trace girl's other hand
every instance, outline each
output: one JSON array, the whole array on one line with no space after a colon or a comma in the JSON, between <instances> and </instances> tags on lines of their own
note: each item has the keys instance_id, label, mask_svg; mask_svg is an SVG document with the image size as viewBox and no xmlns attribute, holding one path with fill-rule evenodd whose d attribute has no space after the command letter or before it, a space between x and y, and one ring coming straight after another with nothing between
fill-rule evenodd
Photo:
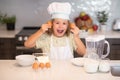
<instances>
[{"instance_id":1,"label":"girl's other hand","mask_svg":"<svg viewBox=\"0 0 120 80\"><path fill-rule=\"evenodd\" d=\"M79 28L73 23L71 23L70 27L71 25L71 32L75 35L73 36L78 36L79 34Z\"/></svg>"}]
</instances>

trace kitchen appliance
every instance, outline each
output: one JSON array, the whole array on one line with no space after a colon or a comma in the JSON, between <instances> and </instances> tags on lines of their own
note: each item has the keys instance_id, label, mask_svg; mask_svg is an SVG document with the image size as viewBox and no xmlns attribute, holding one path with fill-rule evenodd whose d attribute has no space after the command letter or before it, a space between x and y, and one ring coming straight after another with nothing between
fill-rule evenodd
<instances>
[{"instance_id":1,"label":"kitchen appliance","mask_svg":"<svg viewBox=\"0 0 120 80\"><path fill-rule=\"evenodd\" d=\"M101 59L105 58L109 55L110 49L110 47L108 41L105 40L105 36L103 35L93 35L86 37L85 41L86 39L86 44L87 52L85 56L85 57L90 58L97 59ZM107 46L107 50L106 54L103 54L105 43Z\"/></svg>"},{"instance_id":2,"label":"kitchen appliance","mask_svg":"<svg viewBox=\"0 0 120 80\"><path fill-rule=\"evenodd\" d=\"M113 24L113 30L118 31L120 31L120 19L116 19Z\"/></svg>"},{"instance_id":3,"label":"kitchen appliance","mask_svg":"<svg viewBox=\"0 0 120 80\"><path fill-rule=\"evenodd\" d=\"M28 37L34 33L39 29L41 28L37 26L26 26L24 27L23 27L21 31L17 34L16 35L15 37L16 41L16 55L25 54L31 54L37 52L35 53L39 52L43 52L42 51L41 49L30 48L26 48L24 45L24 43L28 38Z\"/></svg>"}]
</instances>

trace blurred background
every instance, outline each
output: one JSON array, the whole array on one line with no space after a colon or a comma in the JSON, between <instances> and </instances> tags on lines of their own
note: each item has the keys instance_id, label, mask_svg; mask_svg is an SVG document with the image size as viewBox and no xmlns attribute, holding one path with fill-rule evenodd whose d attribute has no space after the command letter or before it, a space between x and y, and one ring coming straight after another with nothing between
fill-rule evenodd
<instances>
[{"instance_id":1,"label":"blurred background","mask_svg":"<svg viewBox=\"0 0 120 80\"><path fill-rule=\"evenodd\" d=\"M71 20L73 22L75 18L75 17L79 16L80 12L83 11L84 11L90 15L93 20L94 23L97 24L98 24L97 20L96 19L96 14L95 14L98 10L102 9L107 11L108 9L109 15L107 25L108 27L109 25L108 30L111 30L112 25L114 20L118 18L120 18L120 14L119 16L120 11L119 6L120 8L120 0L99 0L101 1L95 0L61 0L63 1L59 0L0 0L0 12L4 14L12 15L16 15L17 20L16 23L16 29L20 29L24 26L33 26L31 25L36 26L41 25L41 24L46 22L46 21L50 20L51 17L50 16L47 11L47 8L50 3L54 1L58 1L62 2L66 1L71 3L73 10L72 8ZM106 9L105 7L106 5ZM97 6L98 5L100 6ZM99 8L101 9L98 9Z\"/></svg>"}]
</instances>

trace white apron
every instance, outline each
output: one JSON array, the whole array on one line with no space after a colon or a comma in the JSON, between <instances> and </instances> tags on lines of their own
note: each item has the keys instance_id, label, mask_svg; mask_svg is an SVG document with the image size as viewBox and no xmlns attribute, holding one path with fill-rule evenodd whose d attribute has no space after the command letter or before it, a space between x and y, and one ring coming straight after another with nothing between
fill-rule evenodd
<instances>
[{"instance_id":1,"label":"white apron","mask_svg":"<svg viewBox=\"0 0 120 80\"><path fill-rule=\"evenodd\" d=\"M57 47L53 46L53 39L51 35L51 39L50 50L50 56L49 54L50 58L51 59L55 59L60 60L69 59L73 58L73 55L70 49L70 47L69 42L67 37L66 40L67 45L63 47Z\"/></svg>"}]
</instances>

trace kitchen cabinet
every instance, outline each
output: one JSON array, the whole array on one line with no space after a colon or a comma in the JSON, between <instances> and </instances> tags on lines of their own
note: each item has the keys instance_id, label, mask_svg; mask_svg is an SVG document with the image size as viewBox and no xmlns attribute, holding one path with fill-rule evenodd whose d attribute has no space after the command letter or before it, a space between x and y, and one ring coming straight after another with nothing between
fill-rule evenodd
<instances>
[{"instance_id":1,"label":"kitchen cabinet","mask_svg":"<svg viewBox=\"0 0 120 80\"><path fill-rule=\"evenodd\" d=\"M16 51L16 49L15 38L0 38L0 59L14 59Z\"/></svg>"},{"instance_id":2,"label":"kitchen cabinet","mask_svg":"<svg viewBox=\"0 0 120 80\"><path fill-rule=\"evenodd\" d=\"M74 52L74 57L83 57L80 55L75 51ZM81 40L85 46L85 39L83 38L81 38Z\"/></svg>"},{"instance_id":3,"label":"kitchen cabinet","mask_svg":"<svg viewBox=\"0 0 120 80\"><path fill-rule=\"evenodd\" d=\"M110 53L108 57L109 59L114 60L120 60L120 39L118 38L107 38L105 39L109 42L110 46ZM74 53L74 57L82 57L79 55L75 52ZM85 39L84 38L80 39L82 40L85 45ZM106 52L106 48L107 46L105 44L104 54Z\"/></svg>"},{"instance_id":4,"label":"kitchen cabinet","mask_svg":"<svg viewBox=\"0 0 120 80\"><path fill-rule=\"evenodd\" d=\"M113 39L110 38L106 40L110 43L110 53L109 58L113 60L120 60L120 39L116 38L111 38Z\"/></svg>"},{"instance_id":5,"label":"kitchen cabinet","mask_svg":"<svg viewBox=\"0 0 120 80\"><path fill-rule=\"evenodd\" d=\"M15 57L16 51L16 47L15 38L0 38L0 59L14 59ZM106 39L110 44L110 53L108 57L109 58L112 60L120 60L120 39L118 38L108 38ZM79 55L75 52L74 53L74 57L82 57ZM85 39L84 38L80 39L82 40L85 45Z\"/></svg>"}]
</instances>

